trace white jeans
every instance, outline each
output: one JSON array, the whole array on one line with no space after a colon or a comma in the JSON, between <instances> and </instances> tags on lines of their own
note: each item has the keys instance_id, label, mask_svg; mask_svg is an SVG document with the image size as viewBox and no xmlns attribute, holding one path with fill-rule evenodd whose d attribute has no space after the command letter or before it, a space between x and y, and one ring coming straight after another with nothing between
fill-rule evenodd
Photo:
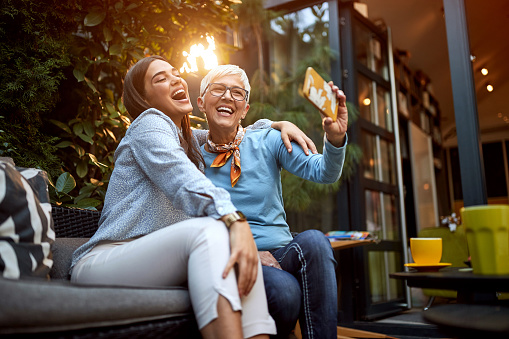
<instances>
[{"instance_id":1,"label":"white jeans","mask_svg":"<svg viewBox=\"0 0 509 339\"><path fill-rule=\"evenodd\" d=\"M259 263L257 279L249 295L240 300L234 271L233 268L224 280L222 274L230 255L229 235L224 223L208 217L187 220L164 228L142 237L119 242L104 242L97 245L75 265L71 278L72 282L83 284L96 284L134 286L185 286L187 282L193 309L200 330L217 317L217 304L219 293L228 300L235 311L242 310L242 322L244 337L247 338L259 334L276 334L275 324L268 311L260 261Z\"/></svg>"}]
</instances>

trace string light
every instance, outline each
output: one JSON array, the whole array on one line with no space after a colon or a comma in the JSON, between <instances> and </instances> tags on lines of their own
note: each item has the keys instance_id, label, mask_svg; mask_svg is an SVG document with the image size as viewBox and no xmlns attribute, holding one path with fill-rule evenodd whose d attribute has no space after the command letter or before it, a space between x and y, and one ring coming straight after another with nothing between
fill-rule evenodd
<instances>
[{"instance_id":1,"label":"string light","mask_svg":"<svg viewBox=\"0 0 509 339\"><path fill-rule=\"evenodd\" d=\"M488 69L486 68L482 68L481 70L481 74L485 76L488 74Z\"/></svg>"},{"instance_id":2,"label":"string light","mask_svg":"<svg viewBox=\"0 0 509 339\"><path fill-rule=\"evenodd\" d=\"M488 92L492 92L494 90L493 86L489 84L489 85L486 86Z\"/></svg>"}]
</instances>

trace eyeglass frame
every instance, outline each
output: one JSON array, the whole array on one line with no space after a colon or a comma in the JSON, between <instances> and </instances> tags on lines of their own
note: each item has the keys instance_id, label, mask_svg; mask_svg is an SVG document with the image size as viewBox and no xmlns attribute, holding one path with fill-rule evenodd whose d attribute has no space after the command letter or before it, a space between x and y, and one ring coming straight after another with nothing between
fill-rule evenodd
<instances>
[{"instance_id":1,"label":"eyeglass frame","mask_svg":"<svg viewBox=\"0 0 509 339\"><path fill-rule=\"evenodd\" d=\"M217 96L211 93L212 96L216 97L220 97L224 96L227 91L230 91L230 94L233 100L234 99L236 101L241 101L239 102L246 101L247 101L249 95L249 91L241 87L237 86L227 86L221 83L209 83L205 89L202 95L203 96L207 91L211 85L220 85L225 87L225 89L223 93L219 96ZM235 99L231 91L233 88L237 88L243 90L245 93L245 95L243 99L241 100Z\"/></svg>"}]
</instances>

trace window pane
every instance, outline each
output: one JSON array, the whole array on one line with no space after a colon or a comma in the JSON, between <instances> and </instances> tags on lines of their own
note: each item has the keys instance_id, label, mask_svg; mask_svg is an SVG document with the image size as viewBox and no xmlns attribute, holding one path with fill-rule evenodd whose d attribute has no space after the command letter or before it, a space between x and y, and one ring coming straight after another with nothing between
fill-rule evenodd
<instances>
[{"instance_id":1,"label":"window pane","mask_svg":"<svg viewBox=\"0 0 509 339\"><path fill-rule=\"evenodd\" d=\"M400 240L399 232L399 228L397 214L397 201L396 196L388 194L383 194L384 210L384 240Z\"/></svg>"},{"instance_id":2,"label":"window pane","mask_svg":"<svg viewBox=\"0 0 509 339\"><path fill-rule=\"evenodd\" d=\"M271 33L268 37L268 61L263 62L269 64L270 71L264 79L264 87L261 87L259 72L251 77L252 90L250 94L253 102L259 101L256 95L264 94L264 103L272 105L273 111L264 108L257 111L252 107L249 114L260 113L262 117L292 121L298 124L316 144L319 149L324 136L320 117L315 108L298 93L302 88L306 68L312 65L326 80L330 80L330 71L331 59L337 56L337 51L332 51L329 47L329 13L328 2L323 2L300 10L282 15L270 21ZM293 232L302 232L308 229L318 229L324 232L337 229L341 218L337 217L336 193L327 194L318 192L312 185L319 185L296 180L293 175L283 170L282 174L284 201L288 224ZM299 187L298 192L291 195L289 187L295 188Z\"/></svg>"},{"instance_id":3,"label":"window pane","mask_svg":"<svg viewBox=\"0 0 509 339\"><path fill-rule=\"evenodd\" d=\"M358 81L358 94L359 92L358 100L359 100L358 104L360 116L366 120L375 124L376 124L376 120L374 106L374 102L372 86L373 82L367 78L359 74Z\"/></svg>"},{"instance_id":4,"label":"window pane","mask_svg":"<svg viewBox=\"0 0 509 339\"><path fill-rule=\"evenodd\" d=\"M394 144L389 142L374 135L367 132L363 134L363 159L364 177L370 179L394 185L396 184L396 177L395 154Z\"/></svg>"},{"instance_id":5,"label":"window pane","mask_svg":"<svg viewBox=\"0 0 509 339\"><path fill-rule=\"evenodd\" d=\"M375 235L381 240L400 240L397 212L397 201L396 196L371 190L365 190L366 210L366 230Z\"/></svg>"},{"instance_id":6,"label":"window pane","mask_svg":"<svg viewBox=\"0 0 509 339\"><path fill-rule=\"evenodd\" d=\"M356 24L354 28L355 50L357 60L374 72L380 75L386 80L388 80L388 71L387 54L381 41L378 37L363 26Z\"/></svg>"},{"instance_id":7,"label":"window pane","mask_svg":"<svg viewBox=\"0 0 509 339\"><path fill-rule=\"evenodd\" d=\"M365 190L366 212L366 225L367 231L371 233L380 239L383 239L382 224L382 205L380 197L380 192Z\"/></svg>"},{"instance_id":8,"label":"window pane","mask_svg":"<svg viewBox=\"0 0 509 339\"><path fill-rule=\"evenodd\" d=\"M376 139L375 135L365 133L363 136L364 141L362 146L363 148L363 157L364 177L370 179L375 180L379 180L379 176L378 163L379 159L378 150L376 146Z\"/></svg>"},{"instance_id":9,"label":"window pane","mask_svg":"<svg viewBox=\"0 0 509 339\"><path fill-rule=\"evenodd\" d=\"M382 176L381 181L387 183L395 185L396 183L395 153L394 144L382 139L380 140L381 158L379 162L381 165L382 172Z\"/></svg>"},{"instance_id":10,"label":"window pane","mask_svg":"<svg viewBox=\"0 0 509 339\"><path fill-rule=\"evenodd\" d=\"M298 68L304 66L304 71L307 66L314 66L309 64L303 65L303 62L309 62L310 57L314 63L317 61L314 55L320 49L325 49L329 46L328 39L329 18L328 3L324 2L323 4L317 5L284 15L270 21L272 33L270 41L270 62L271 80L279 85L281 81L293 76L297 75ZM330 60L328 55L323 55L326 62L320 63L320 67L326 72L330 72ZM302 84L294 81L296 86L302 86Z\"/></svg>"},{"instance_id":11,"label":"window pane","mask_svg":"<svg viewBox=\"0 0 509 339\"><path fill-rule=\"evenodd\" d=\"M391 132L393 131L392 124L392 116L390 106L390 96L389 92L382 87L377 85L377 101L378 123L379 126L384 128Z\"/></svg>"},{"instance_id":12,"label":"window pane","mask_svg":"<svg viewBox=\"0 0 509 339\"><path fill-rule=\"evenodd\" d=\"M397 279L393 279L389 278L389 274L399 271L402 264L401 259L401 254L398 252L392 252L370 251L368 256L369 264L369 280L371 296L371 302L374 304L398 299L403 297L404 291L402 286Z\"/></svg>"}]
</instances>

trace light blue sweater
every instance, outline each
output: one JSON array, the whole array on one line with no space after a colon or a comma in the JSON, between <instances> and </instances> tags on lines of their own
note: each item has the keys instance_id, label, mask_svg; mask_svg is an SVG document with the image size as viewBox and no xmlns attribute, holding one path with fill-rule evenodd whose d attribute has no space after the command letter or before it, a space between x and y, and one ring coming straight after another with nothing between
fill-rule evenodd
<instances>
[{"instance_id":1,"label":"light blue sweater","mask_svg":"<svg viewBox=\"0 0 509 339\"><path fill-rule=\"evenodd\" d=\"M270 250L279 248L289 243L292 239L284 208L280 172L282 168L302 178L319 183L332 183L338 180L341 174L345 156L346 145L339 148L332 146L325 138L323 155L319 154L306 156L302 149L296 143L292 148L292 154L288 152L281 139L281 133L273 128L263 130L247 130L244 138L239 146L241 161L241 175L236 185L232 189L230 179L230 172L231 158L221 168L211 168L210 165L218 154L206 152L203 145L202 150L206 165L205 174L217 187L221 187L228 191L235 206L246 215L259 250Z\"/></svg>"}]
</instances>

